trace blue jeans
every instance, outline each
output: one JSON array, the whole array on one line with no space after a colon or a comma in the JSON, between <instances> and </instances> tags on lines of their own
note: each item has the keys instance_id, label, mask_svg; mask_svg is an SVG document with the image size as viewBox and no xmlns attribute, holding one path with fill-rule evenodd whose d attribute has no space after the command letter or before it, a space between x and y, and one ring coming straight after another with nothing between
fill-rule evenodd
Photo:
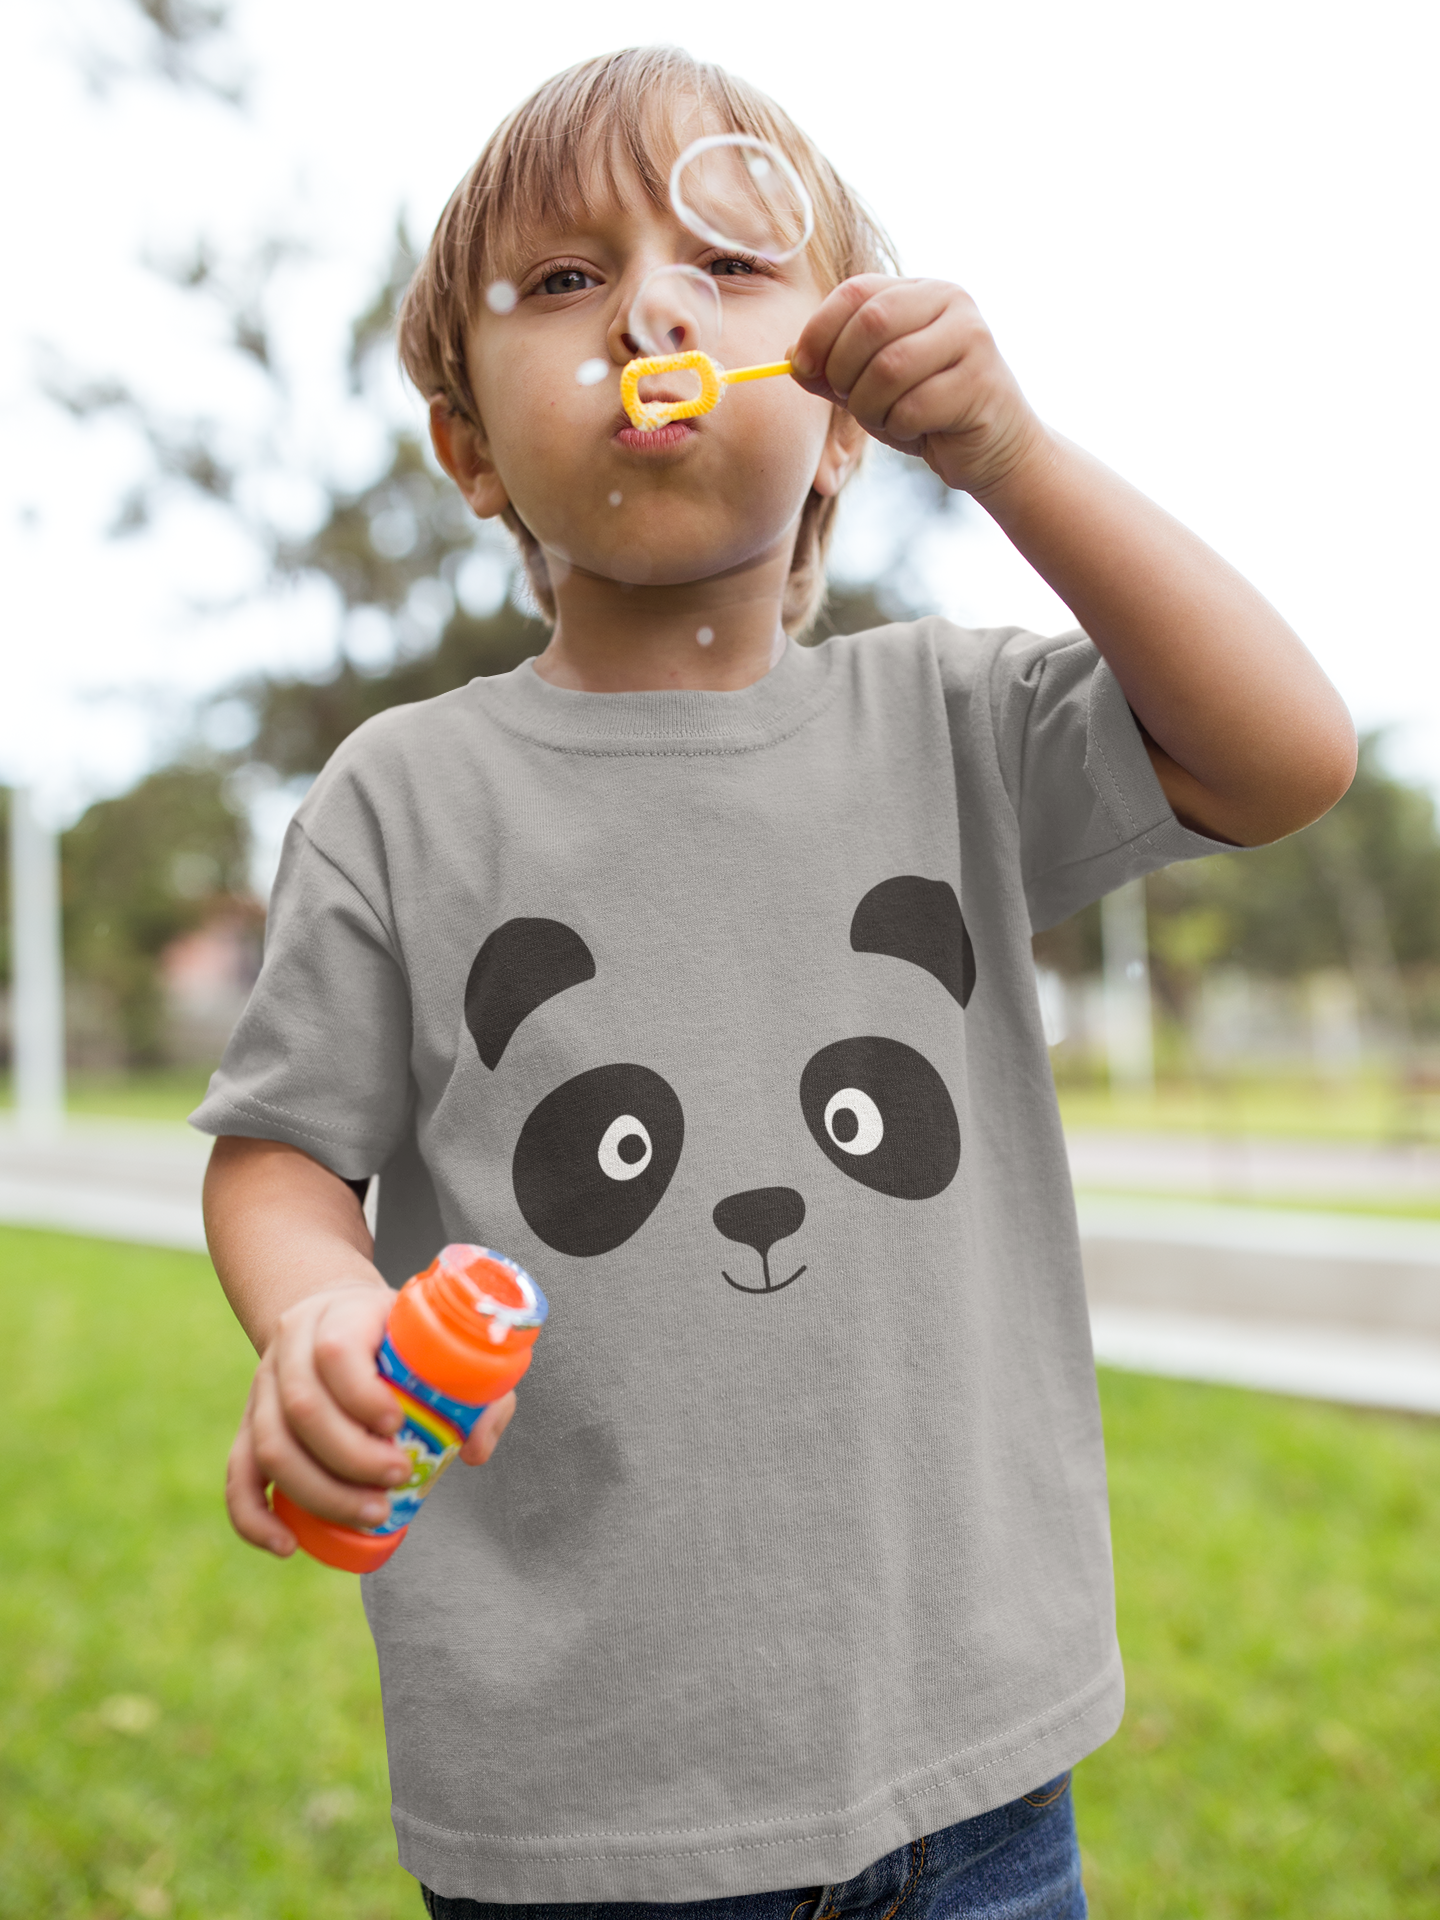
<instances>
[{"instance_id":1,"label":"blue jeans","mask_svg":"<svg viewBox=\"0 0 1440 1920\"><path fill-rule=\"evenodd\" d=\"M643 1901L511 1904L442 1897L422 1888L431 1920L890 1920L903 1908L902 1920L1084 1920L1087 1912L1067 1773L1015 1801L904 1845L840 1884L674 1903Z\"/></svg>"}]
</instances>

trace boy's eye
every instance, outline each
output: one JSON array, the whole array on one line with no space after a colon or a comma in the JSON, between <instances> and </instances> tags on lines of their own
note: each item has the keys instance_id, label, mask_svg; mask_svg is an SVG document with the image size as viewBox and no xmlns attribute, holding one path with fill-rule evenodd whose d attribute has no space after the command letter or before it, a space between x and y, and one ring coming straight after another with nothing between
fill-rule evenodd
<instances>
[{"instance_id":1,"label":"boy's eye","mask_svg":"<svg viewBox=\"0 0 1440 1920\"><path fill-rule=\"evenodd\" d=\"M585 290L600 283L592 276L578 268L568 267L554 271L542 281L540 291L550 295L561 295Z\"/></svg>"},{"instance_id":2,"label":"boy's eye","mask_svg":"<svg viewBox=\"0 0 1440 1920\"><path fill-rule=\"evenodd\" d=\"M714 260L710 264L708 270L715 277L730 276L749 276L755 271L754 262L736 256L728 256Z\"/></svg>"}]
</instances>

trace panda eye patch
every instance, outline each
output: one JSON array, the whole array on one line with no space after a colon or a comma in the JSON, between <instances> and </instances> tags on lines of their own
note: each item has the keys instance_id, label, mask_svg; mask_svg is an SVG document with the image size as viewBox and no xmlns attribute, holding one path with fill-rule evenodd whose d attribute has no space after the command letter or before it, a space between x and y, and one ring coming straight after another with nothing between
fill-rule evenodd
<instances>
[{"instance_id":1,"label":"panda eye patch","mask_svg":"<svg viewBox=\"0 0 1440 1920\"><path fill-rule=\"evenodd\" d=\"M684 1114L675 1092L660 1075L641 1065L621 1063L589 1070L563 1083L543 1099L524 1122L515 1149L511 1175L518 1206L528 1225L546 1245L564 1254L589 1258L615 1250L640 1229L663 1197L678 1163L684 1139Z\"/></svg>"},{"instance_id":2,"label":"panda eye patch","mask_svg":"<svg viewBox=\"0 0 1440 1920\"><path fill-rule=\"evenodd\" d=\"M854 1180L892 1198L921 1200L934 1197L949 1185L959 1166L961 1146L958 1120L946 1085L935 1067L912 1047L886 1037L863 1036L835 1043L816 1052L802 1072L800 1090L801 1110L813 1138L832 1163Z\"/></svg>"}]
</instances>

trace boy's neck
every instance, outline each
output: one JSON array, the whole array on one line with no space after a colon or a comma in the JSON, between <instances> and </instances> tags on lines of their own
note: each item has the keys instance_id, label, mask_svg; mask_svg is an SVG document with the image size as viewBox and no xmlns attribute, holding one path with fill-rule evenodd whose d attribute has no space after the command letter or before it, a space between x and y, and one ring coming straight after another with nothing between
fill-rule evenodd
<instances>
[{"instance_id":1,"label":"boy's neck","mask_svg":"<svg viewBox=\"0 0 1440 1920\"><path fill-rule=\"evenodd\" d=\"M723 579L656 587L625 585L571 569L556 587L557 621L549 643L535 663L535 671L551 684L567 690L599 693L667 690L739 691L763 678L777 662L786 642L780 614L789 556L783 567L762 564Z\"/></svg>"}]
</instances>

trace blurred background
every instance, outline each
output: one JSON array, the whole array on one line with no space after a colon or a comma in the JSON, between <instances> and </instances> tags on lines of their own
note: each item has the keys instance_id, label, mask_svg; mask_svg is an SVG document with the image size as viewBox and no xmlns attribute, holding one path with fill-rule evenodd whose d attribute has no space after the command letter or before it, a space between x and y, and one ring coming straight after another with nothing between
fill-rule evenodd
<instances>
[{"instance_id":1,"label":"blurred background","mask_svg":"<svg viewBox=\"0 0 1440 1920\"><path fill-rule=\"evenodd\" d=\"M469 1L13 0L0 18L0 136L10 233L0 336L0 543L7 691L0 709L0 1100L0 1269L29 1430L64 1434L4 1525L23 1574L0 1607L23 1653L4 1697L11 1808L0 1820L0 1914L384 1914L414 1907L388 1838L373 1670L351 1587L313 1567L261 1567L226 1536L214 1491L251 1360L206 1274L196 1195L206 1145L183 1129L256 975L280 835L328 753L367 715L511 667L545 643L505 535L472 521L436 467L393 355L393 309L447 195L501 115L553 70L624 42L671 40L742 72L780 99L880 213L907 268L966 285L1041 414L1171 508L1268 593L1340 686L1364 738L1356 785L1327 818L1277 846L1159 873L1036 940L1036 981L1071 1151L1114 1480L1117 1568L1133 1705L1125 1730L1081 1775L1091 1901L1100 1915L1440 1913L1434 1541L1440 1498L1440 650L1437 637L1434 15L1415 0L1333 4L921 4L897 16L630 8L622 25L567 0L536 15ZM923 613L1056 634L1071 616L979 510L878 449L844 502L822 635ZM121 1488L94 1467L118 1446L136 1466Z\"/></svg>"}]
</instances>

